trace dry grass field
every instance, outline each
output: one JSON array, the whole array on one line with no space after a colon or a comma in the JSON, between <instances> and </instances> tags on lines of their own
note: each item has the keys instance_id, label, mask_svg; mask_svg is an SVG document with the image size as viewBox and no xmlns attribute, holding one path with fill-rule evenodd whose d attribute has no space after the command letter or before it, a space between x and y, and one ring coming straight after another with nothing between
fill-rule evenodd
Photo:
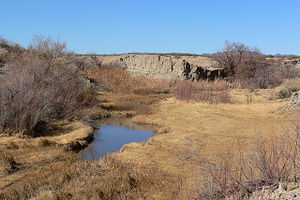
<instances>
[{"instance_id":1,"label":"dry grass field","mask_svg":"<svg viewBox=\"0 0 300 200\"><path fill-rule=\"evenodd\" d=\"M183 101L175 99L171 94L161 93L151 90L127 94L113 93L100 93L101 107L110 111L115 115L136 116L132 119L138 123L153 125L156 134L147 141L140 143L132 143L124 145L120 152L109 155L98 162L79 161L75 153L63 151L64 136L69 140L68 135L74 135L69 126L65 123L65 135L51 137L31 139L22 139L15 137L0 137L0 144L17 164L18 169L14 172L10 161L6 159L11 171L0 178L1 196L4 199L11 199L10 197L25 199L31 198L36 199L80 199L85 198L106 199L187 199L192 198L199 185L199 178L202 174L194 170L194 166L201 166L202 160L194 154L199 152L210 159L221 158L229 152L237 153L239 140L246 147L255 141L256 133L263 137L268 139L270 135L280 135L289 115L276 111L281 107L285 105L287 101L270 100L274 94L274 90L260 90L250 93L246 90L232 90L231 94L234 102L225 104L214 104L192 101ZM86 128L82 127L83 132L88 132ZM73 128L80 124L73 123Z\"/></svg>"},{"instance_id":2,"label":"dry grass field","mask_svg":"<svg viewBox=\"0 0 300 200\"><path fill-rule=\"evenodd\" d=\"M235 154L239 149L241 145L245 148L251 144L255 144L257 134L266 139L281 135L289 117L276 111L287 103L284 101L268 101L273 91L261 91L257 95L251 94L251 103L247 103L249 94L241 90L239 91L233 91L233 96L237 102L229 104L213 104L197 102L188 102L177 100L174 98L168 98L155 105L155 112L150 115L139 115L134 118L134 122L147 124L158 125L157 134L144 143L133 143L125 145L120 152L112 155L120 160L140 164L153 163L161 169L176 174L184 180L182 190L183 196L188 197L192 192L192 188L196 185L195 174L193 166L201 165L201 160L197 159L196 153L200 153L210 159L221 159L226 157L228 152Z\"/></svg>"}]
</instances>

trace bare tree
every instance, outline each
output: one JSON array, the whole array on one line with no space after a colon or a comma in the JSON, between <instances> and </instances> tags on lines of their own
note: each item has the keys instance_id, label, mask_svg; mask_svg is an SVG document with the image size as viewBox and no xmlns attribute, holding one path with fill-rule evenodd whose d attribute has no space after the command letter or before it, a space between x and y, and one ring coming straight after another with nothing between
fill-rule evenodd
<instances>
[{"instance_id":1,"label":"bare tree","mask_svg":"<svg viewBox=\"0 0 300 200\"><path fill-rule=\"evenodd\" d=\"M34 40L33 38L31 45L28 48L29 51L34 54L37 55L43 59L43 60L48 61L49 64L53 64L58 62L59 61L61 62L63 59L68 53L65 42L61 42L57 39L56 41L49 37L39 36L34 36Z\"/></svg>"},{"instance_id":2,"label":"bare tree","mask_svg":"<svg viewBox=\"0 0 300 200\"><path fill-rule=\"evenodd\" d=\"M236 78L238 71L243 65L248 64L246 65L252 64L258 61L259 60L260 62L263 58L262 54L260 53L258 49L252 49L240 43L230 43L226 40L224 49L216 53L214 57L216 61L218 61L219 65L224 68L226 73L228 77L235 78Z\"/></svg>"},{"instance_id":3,"label":"bare tree","mask_svg":"<svg viewBox=\"0 0 300 200\"><path fill-rule=\"evenodd\" d=\"M224 49L216 53L213 57L218 62L220 67L223 67L228 79L232 82L237 82L241 85L239 86L253 89L258 88L266 88L270 86L275 86L281 83L284 76L279 74L280 62L273 62L266 60L264 55L256 48L251 48L240 43L232 43L226 42Z\"/></svg>"}]
</instances>

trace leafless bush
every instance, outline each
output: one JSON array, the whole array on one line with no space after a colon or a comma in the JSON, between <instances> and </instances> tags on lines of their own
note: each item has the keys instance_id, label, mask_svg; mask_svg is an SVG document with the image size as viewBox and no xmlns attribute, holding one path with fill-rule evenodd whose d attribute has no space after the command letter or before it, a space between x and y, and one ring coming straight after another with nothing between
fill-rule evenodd
<instances>
[{"instance_id":1,"label":"leafless bush","mask_svg":"<svg viewBox=\"0 0 300 200\"><path fill-rule=\"evenodd\" d=\"M10 61L22 55L22 53L26 50L19 45L11 42L1 37L0 38L0 67L3 67L5 63Z\"/></svg>"},{"instance_id":2,"label":"leafless bush","mask_svg":"<svg viewBox=\"0 0 300 200\"><path fill-rule=\"evenodd\" d=\"M266 60L264 55L260 53L259 49L253 49L242 44L238 43L232 43L226 42L223 50L215 54L213 57L219 64L224 70L228 78L232 82L237 81L242 88L250 88L248 89L262 88L275 87L282 83L284 79L288 78L294 74L293 69L289 69L282 65L280 60Z\"/></svg>"},{"instance_id":3,"label":"leafless bush","mask_svg":"<svg viewBox=\"0 0 300 200\"><path fill-rule=\"evenodd\" d=\"M92 107L96 102L93 89L87 85L77 72L71 67L66 65L56 64L52 62L50 65L49 60L34 53L29 52L9 64L3 75L0 75L0 127L4 130L10 132L23 132L28 135L37 137L35 129L44 121L54 119L60 119L64 118L71 119L79 119L88 114L88 109ZM51 47L49 52L52 52ZM48 57L47 53L44 55Z\"/></svg>"},{"instance_id":4,"label":"leafless bush","mask_svg":"<svg viewBox=\"0 0 300 200\"><path fill-rule=\"evenodd\" d=\"M58 61L58 59L62 59L67 54L66 43L63 43L57 40L57 41L54 40L49 37L39 36L35 36L31 44L28 48L29 51L33 54L37 55L45 61L52 63L56 61Z\"/></svg>"},{"instance_id":5,"label":"leafless bush","mask_svg":"<svg viewBox=\"0 0 300 200\"><path fill-rule=\"evenodd\" d=\"M214 57L214 58L220 65L220 66L224 68L225 72L228 76L228 77L233 79L237 77L239 73L243 74L245 73L246 77L250 70L248 72L248 67L246 68L241 69L239 68L246 64L252 67L257 67L252 65L257 64L257 59L261 60L262 56L258 49L251 49L243 44L237 43L230 43L226 40L225 47L222 51L216 53Z\"/></svg>"},{"instance_id":6,"label":"leafless bush","mask_svg":"<svg viewBox=\"0 0 300 200\"><path fill-rule=\"evenodd\" d=\"M225 81L218 80L213 82L205 81L194 82L186 80L184 81L177 81L177 83L175 89L175 97L181 100L191 100L202 101L212 103L230 103L231 101L230 92L230 88L229 84Z\"/></svg>"},{"instance_id":7,"label":"leafless bush","mask_svg":"<svg viewBox=\"0 0 300 200\"><path fill-rule=\"evenodd\" d=\"M254 145L248 145L240 140L237 140L237 149L223 153L222 156L213 158L209 157L198 151L196 147L192 145L191 155L200 159L200 164L193 167L196 179L196 185L191 194L192 198L197 199L223 199L229 196L236 195L240 198L249 196L255 191L262 189L263 186L277 187L279 182L290 181L296 182L299 181L300 176L300 142L299 127L296 126L294 130L284 130L284 134L280 137L273 136L267 140L268 139L263 139L257 135Z\"/></svg>"}]
</instances>

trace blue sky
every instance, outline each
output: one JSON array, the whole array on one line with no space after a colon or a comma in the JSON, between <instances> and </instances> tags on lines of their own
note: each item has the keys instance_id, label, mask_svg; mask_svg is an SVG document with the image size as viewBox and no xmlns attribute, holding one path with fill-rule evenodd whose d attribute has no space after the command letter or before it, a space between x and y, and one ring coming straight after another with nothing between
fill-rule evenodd
<instances>
[{"instance_id":1,"label":"blue sky","mask_svg":"<svg viewBox=\"0 0 300 200\"><path fill-rule=\"evenodd\" d=\"M5 38L27 46L31 41L34 35L50 36L66 42L69 49L81 53L116 53L139 52L174 52L201 53L211 53L221 49L224 45L225 40L240 42L252 47L258 47L263 53L300 54L300 0L206 0L118 0L88 0L84 1L70 0L0 0L1 9L0 14L0 35Z\"/></svg>"}]
</instances>

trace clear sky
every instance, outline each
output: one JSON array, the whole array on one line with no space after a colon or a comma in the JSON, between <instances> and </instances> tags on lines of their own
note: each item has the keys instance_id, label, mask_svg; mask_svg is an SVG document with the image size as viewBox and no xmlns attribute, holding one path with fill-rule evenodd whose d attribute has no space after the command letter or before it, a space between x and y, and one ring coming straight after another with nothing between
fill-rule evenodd
<instances>
[{"instance_id":1,"label":"clear sky","mask_svg":"<svg viewBox=\"0 0 300 200\"><path fill-rule=\"evenodd\" d=\"M252 47L257 47L264 53L300 54L300 0L180 0L84 0L0 0L0 36L25 46L30 43L34 35L50 36L66 42L69 49L81 53L116 53L139 52L172 52L203 53L211 53L223 48L225 40L240 42Z\"/></svg>"}]
</instances>

